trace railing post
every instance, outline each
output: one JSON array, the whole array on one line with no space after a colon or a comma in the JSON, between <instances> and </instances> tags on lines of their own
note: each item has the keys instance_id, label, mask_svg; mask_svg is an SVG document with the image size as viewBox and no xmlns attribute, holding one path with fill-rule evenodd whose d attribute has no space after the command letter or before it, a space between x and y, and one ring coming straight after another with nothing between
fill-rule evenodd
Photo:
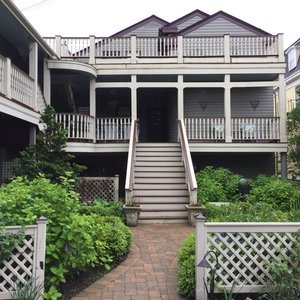
<instances>
[{"instance_id":1,"label":"railing post","mask_svg":"<svg viewBox=\"0 0 300 300\"><path fill-rule=\"evenodd\" d=\"M55 43L56 47L55 51L58 57L61 58L61 36L57 35L55 37Z\"/></svg>"},{"instance_id":2,"label":"railing post","mask_svg":"<svg viewBox=\"0 0 300 300\"><path fill-rule=\"evenodd\" d=\"M205 218L201 213L195 217L196 224L196 228L195 259L195 265L196 271L195 269L196 279L196 300L207 300L207 296L204 282L206 281L206 275L205 268L201 267L198 267L199 262L204 258L206 251L207 246L206 243L206 233Z\"/></svg>"},{"instance_id":3,"label":"railing post","mask_svg":"<svg viewBox=\"0 0 300 300\"><path fill-rule=\"evenodd\" d=\"M4 80L5 87L4 92L5 90L6 97L10 99L12 98L11 89L11 71L12 73L11 64L11 60L8 58L6 58L5 63L4 72L5 82Z\"/></svg>"},{"instance_id":4,"label":"railing post","mask_svg":"<svg viewBox=\"0 0 300 300\"><path fill-rule=\"evenodd\" d=\"M137 37L134 35L132 35L131 38L131 63L134 64L137 62Z\"/></svg>"},{"instance_id":5,"label":"railing post","mask_svg":"<svg viewBox=\"0 0 300 300\"><path fill-rule=\"evenodd\" d=\"M89 64L93 64L91 65L95 64L95 36L91 35L89 36L90 44L89 59Z\"/></svg>"},{"instance_id":6,"label":"railing post","mask_svg":"<svg viewBox=\"0 0 300 300\"><path fill-rule=\"evenodd\" d=\"M283 41L283 33L281 33L277 35L277 37L278 57L279 62L285 62L284 54Z\"/></svg>"},{"instance_id":7,"label":"railing post","mask_svg":"<svg viewBox=\"0 0 300 300\"><path fill-rule=\"evenodd\" d=\"M47 218L43 217L40 217L37 221L37 239L36 244L37 242L36 260L36 264L35 277L36 285L43 285L44 287L45 267L45 262L46 242L46 228ZM43 299L42 294L39 298L39 300Z\"/></svg>"},{"instance_id":8,"label":"railing post","mask_svg":"<svg viewBox=\"0 0 300 300\"><path fill-rule=\"evenodd\" d=\"M178 36L177 39L177 63L183 63L183 36Z\"/></svg>"},{"instance_id":9,"label":"railing post","mask_svg":"<svg viewBox=\"0 0 300 300\"><path fill-rule=\"evenodd\" d=\"M230 35L226 35L228 34L224 35L224 63L230 63Z\"/></svg>"},{"instance_id":10,"label":"railing post","mask_svg":"<svg viewBox=\"0 0 300 300\"><path fill-rule=\"evenodd\" d=\"M115 175L114 180L114 200L117 201L118 201L119 197L119 175Z\"/></svg>"}]
</instances>

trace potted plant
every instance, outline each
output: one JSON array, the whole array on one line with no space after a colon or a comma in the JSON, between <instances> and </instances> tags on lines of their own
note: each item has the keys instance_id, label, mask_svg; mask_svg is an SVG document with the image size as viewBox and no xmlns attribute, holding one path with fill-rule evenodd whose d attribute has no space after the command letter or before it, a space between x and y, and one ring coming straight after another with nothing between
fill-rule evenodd
<instances>
[{"instance_id":1,"label":"potted plant","mask_svg":"<svg viewBox=\"0 0 300 300\"><path fill-rule=\"evenodd\" d=\"M196 215L200 214L204 215L205 207L199 203L194 203L196 204L186 204L185 207L188 213L188 222L190 226L194 226L195 228L195 219Z\"/></svg>"},{"instance_id":2,"label":"potted plant","mask_svg":"<svg viewBox=\"0 0 300 300\"><path fill-rule=\"evenodd\" d=\"M134 197L135 196L131 196L127 198L126 201L125 205L123 207L126 218L126 222L127 226L137 226L138 221L141 209L139 201L139 199Z\"/></svg>"}]
</instances>

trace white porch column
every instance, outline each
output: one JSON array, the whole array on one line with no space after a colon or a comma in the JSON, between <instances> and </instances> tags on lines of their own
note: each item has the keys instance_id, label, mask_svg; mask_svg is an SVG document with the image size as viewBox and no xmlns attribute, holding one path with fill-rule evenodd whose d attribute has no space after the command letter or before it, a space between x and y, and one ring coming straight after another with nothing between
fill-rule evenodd
<instances>
[{"instance_id":1,"label":"white porch column","mask_svg":"<svg viewBox=\"0 0 300 300\"><path fill-rule=\"evenodd\" d=\"M137 118L137 80L136 75L132 75L131 78L131 112L131 118L132 120L136 120Z\"/></svg>"},{"instance_id":2,"label":"white porch column","mask_svg":"<svg viewBox=\"0 0 300 300\"><path fill-rule=\"evenodd\" d=\"M286 110L286 96L285 89L284 74L279 74L279 78L278 79L279 83L278 94L279 107L280 127L280 142L286 143L287 141L287 137L286 118L287 115Z\"/></svg>"},{"instance_id":3,"label":"white porch column","mask_svg":"<svg viewBox=\"0 0 300 300\"><path fill-rule=\"evenodd\" d=\"M12 98L11 87L11 60L8 58L6 58L5 63L4 71L5 87L4 91L6 95L6 97L10 99Z\"/></svg>"},{"instance_id":4,"label":"white porch column","mask_svg":"<svg viewBox=\"0 0 300 300\"><path fill-rule=\"evenodd\" d=\"M43 76L44 97L47 105L50 105L51 103L51 75L49 67L48 69L47 58L44 58Z\"/></svg>"},{"instance_id":5,"label":"white porch column","mask_svg":"<svg viewBox=\"0 0 300 300\"><path fill-rule=\"evenodd\" d=\"M34 106L36 109L37 105L37 95L38 75L38 44L35 42L30 42L29 47L29 76L34 80L33 89L33 100Z\"/></svg>"},{"instance_id":6,"label":"white porch column","mask_svg":"<svg viewBox=\"0 0 300 300\"><path fill-rule=\"evenodd\" d=\"M178 104L177 102L178 110L178 118L179 120L183 120L184 118L184 92L183 79L183 75L178 75L178 94L177 98Z\"/></svg>"},{"instance_id":7,"label":"white porch column","mask_svg":"<svg viewBox=\"0 0 300 300\"><path fill-rule=\"evenodd\" d=\"M92 130L93 141L96 142L96 90L95 83L96 85L96 80L95 78L91 78L90 81L90 88L89 107L89 115L93 117Z\"/></svg>"},{"instance_id":8,"label":"white porch column","mask_svg":"<svg viewBox=\"0 0 300 300\"><path fill-rule=\"evenodd\" d=\"M230 79L230 75L225 75L224 95L224 103L225 123L225 142L229 143L232 142L231 123L231 94Z\"/></svg>"},{"instance_id":9,"label":"white porch column","mask_svg":"<svg viewBox=\"0 0 300 300\"><path fill-rule=\"evenodd\" d=\"M29 134L29 144L36 144L36 127L37 126L33 125L31 127L30 125Z\"/></svg>"}]
</instances>

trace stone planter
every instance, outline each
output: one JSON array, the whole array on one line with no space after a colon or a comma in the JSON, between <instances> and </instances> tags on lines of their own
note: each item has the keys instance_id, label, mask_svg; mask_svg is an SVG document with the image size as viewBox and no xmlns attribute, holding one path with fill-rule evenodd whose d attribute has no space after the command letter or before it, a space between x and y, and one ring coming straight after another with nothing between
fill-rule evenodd
<instances>
[{"instance_id":1,"label":"stone planter","mask_svg":"<svg viewBox=\"0 0 300 300\"><path fill-rule=\"evenodd\" d=\"M140 213L141 209L140 206L130 206L124 205L123 207L126 218L126 222L127 226L131 226L133 227L137 226Z\"/></svg>"},{"instance_id":2,"label":"stone planter","mask_svg":"<svg viewBox=\"0 0 300 300\"><path fill-rule=\"evenodd\" d=\"M192 205L185 205L185 207L188 212L188 219L189 225L196 227L195 226L195 216L199 214L199 213L203 213L201 214L204 215L205 208L204 206Z\"/></svg>"}]
</instances>

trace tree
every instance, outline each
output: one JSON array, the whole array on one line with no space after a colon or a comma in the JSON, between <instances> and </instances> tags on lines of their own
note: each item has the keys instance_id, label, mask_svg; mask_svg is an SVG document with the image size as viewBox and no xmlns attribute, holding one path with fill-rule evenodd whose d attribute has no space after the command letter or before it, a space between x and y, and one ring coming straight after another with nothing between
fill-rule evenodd
<instances>
[{"instance_id":1,"label":"tree","mask_svg":"<svg viewBox=\"0 0 300 300\"><path fill-rule=\"evenodd\" d=\"M48 178L53 182L59 182L61 176L65 176L66 172L71 172L75 178L77 176L86 168L84 166L76 164L74 161L74 156L65 151L67 139L67 133L55 119L54 116L55 111L51 106L47 106L44 112L41 116L40 122L45 128L37 134L36 140L36 144L31 144L24 150L20 152L20 157L17 159L18 165L15 170L16 175L26 176L29 178L34 178L38 177L40 173L44 174L46 178Z\"/></svg>"},{"instance_id":2,"label":"tree","mask_svg":"<svg viewBox=\"0 0 300 300\"><path fill-rule=\"evenodd\" d=\"M298 175L299 177L300 173L300 107L299 105L289 113L288 114L287 122L288 134L288 165L289 171L294 177ZM297 93L300 94L300 90L298 88Z\"/></svg>"}]
</instances>

